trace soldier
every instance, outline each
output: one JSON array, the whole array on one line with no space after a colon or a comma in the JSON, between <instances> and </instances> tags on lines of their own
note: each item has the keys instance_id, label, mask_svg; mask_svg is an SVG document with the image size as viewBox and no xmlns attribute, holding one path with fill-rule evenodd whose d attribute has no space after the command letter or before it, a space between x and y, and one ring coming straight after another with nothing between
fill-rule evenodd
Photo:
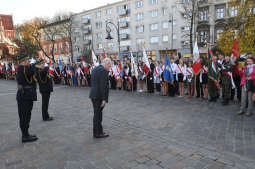
<instances>
[{"instance_id":1,"label":"soldier","mask_svg":"<svg viewBox=\"0 0 255 169\"><path fill-rule=\"evenodd\" d=\"M216 85L215 81L210 78L208 78L208 92L210 97L209 102L217 102L218 93L218 89ZM215 64L216 70L217 74L218 72L218 64ZM213 59L215 63L217 60L217 56L214 56ZM210 67L209 67L210 69L212 68Z\"/></svg>"},{"instance_id":2,"label":"soldier","mask_svg":"<svg viewBox=\"0 0 255 169\"><path fill-rule=\"evenodd\" d=\"M225 61L222 66L221 68L222 72L222 88L223 100L222 104L224 105L228 105L229 101L231 97L232 81L232 64L230 62L230 56L226 55L225 57Z\"/></svg>"},{"instance_id":3,"label":"soldier","mask_svg":"<svg viewBox=\"0 0 255 169\"><path fill-rule=\"evenodd\" d=\"M42 117L43 121L52 121L53 119L53 118L49 116L48 109L48 108L50 97L51 92L53 92L53 87L52 78L50 77L48 72L49 68L47 63L43 64L45 65L41 64L39 67L36 74L37 74L37 78L39 86L39 90L41 94L42 98Z\"/></svg>"},{"instance_id":4,"label":"soldier","mask_svg":"<svg viewBox=\"0 0 255 169\"><path fill-rule=\"evenodd\" d=\"M22 141L23 143L36 141L38 138L34 135L30 135L29 132L29 126L31 118L31 113L33 106L33 101L37 101L36 85L35 72L35 66L29 65L28 56L29 55L23 55L19 57L18 56L19 63L20 63L18 68L17 75L17 82L18 88L16 98L18 106L19 121L20 127L22 134Z\"/></svg>"}]
</instances>

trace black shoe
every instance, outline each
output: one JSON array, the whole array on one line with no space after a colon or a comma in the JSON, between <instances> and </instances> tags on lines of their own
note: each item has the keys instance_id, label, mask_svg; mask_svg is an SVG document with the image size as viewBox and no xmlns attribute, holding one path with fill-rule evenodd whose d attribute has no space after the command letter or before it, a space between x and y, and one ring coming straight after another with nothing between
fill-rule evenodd
<instances>
[{"instance_id":1,"label":"black shoe","mask_svg":"<svg viewBox=\"0 0 255 169\"><path fill-rule=\"evenodd\" d=\"M53 117L50 117L46 119L43 119L43 121L52 121L53 119Z\"/></svg>"},{"instance_id":2,"label":"black shoe","mask_svg":"<svg viewBox=\"0 0 255 169\"><path fill-rule=\"evenodd\" d=\"M105 138L109 137L109 134L108 134L102 133L104 134L98 134L100 135L94 134L93 137L96 138Z\"/></svg>"},{"instance_id":3,"label":"black shoe","mask_svg":"<svg viewBox=\"0 0 255 169\"><path fill-rule=\"evenodd\" d=\"M22 136L22 143L33 142L39 139L35 136L35 137L28 135L30 136Z\"/></svg>"}]
</instances>

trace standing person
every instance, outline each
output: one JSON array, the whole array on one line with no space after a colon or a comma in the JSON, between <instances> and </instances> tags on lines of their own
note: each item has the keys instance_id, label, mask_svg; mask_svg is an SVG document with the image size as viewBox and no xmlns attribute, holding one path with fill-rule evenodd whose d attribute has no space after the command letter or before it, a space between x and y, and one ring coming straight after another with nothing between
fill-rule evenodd
<instances>
[{"instance_id":1,"label":"standing person","mask_svg":"<svg viewBox=\"0 0 255 169\"><path fill-rule=\"evenodd\" d=\"M241 60L239 57L235 62L232 68L233 68L232 72L233 76L233 79L236 89L232 89L231 94L231 100L234 100L235 94L236 93L238 101L241 102L241 88L240 84L241 82L241 78L239 72L239 66L238 64L240 60L241 62Z\"/></svg>"},{"instance_id":2,"label":"standing person","mask_svg":"<svg viewBox=\"0 0 255 169\"><path fill-rule=\"evenodd\" d=\"M38 100L37 99L36 86L36 82L34 77L35 73L35 69L34 66L29 65L28 56L29 55L23 55L18 58L20 64L19 65L17 73L17 82L18 88L16 98L18 106L19 122L20 127L22 134L22 139L21 139L23 143L36 141L38 138L34 135L30 135L29 131L29 127L31 118L31 114L33 107L33 102Z\"/></svg>"},{"instance_id":3,"label":"standing person","mask_svg":"<svg viewBox=\"0 0 255 169\"><path fill-rule=\"evenodd\" d=\"M253 105L252 96L253 92L255 92L255 67L254 60L250 57L248 58L247 59L247 66L243 69L244 70L240 69L241 80L242 94L240 111L236 114L239 115L241 115L245 113L246 107L247 109L246 114L247 116L251 116L253 113L252 114L253 109Z\"/></svg>"},{"instance_id":4,"label":"standing person","mask_svg":"<svg viewBox=\"0 0 255 169\"><path fill-rule=\"evenodd\" d=\"M42 117L43 121L52 121L53 119L53 118L49 116L48 109L50 97L51 92L53 92L53 85L52 80L49 75L48 70L49 72L49 68L47 63L44 64L46 65L41 65L38 70L36 74L37 74L37 78L39 86L39 90L41 94L42 98Z\"/></svg>"},{"instance_id":5,"label":"standing person","mask_svg":"<svg viewBox=\"0 0 255 169\"><path fill-rule=\"evenodd\" d=\"M140 89L139 92L143 92L144 86L144 79L145 75L144 74L144 70L142 61L139 61L138 66L138 72L139 86Z\"/></svg>"},{"instance_id":6,"label":"standing person","mask_svg":"<svg viewBox=\"0 0 255 169\"><path fill-rule=\"evenodd\" d=\"M160 84L161 82L160 78L161 72L160 64L158 61L154 63L156 63L154 70L154 84L155 82L157 92L159 92L160 94L161 90L161 84Z\"/></svg>"},{"instance_id":7,"label":"standing person","mask_svg":"<svg viewBox=\"0 0 255 169\"><path fill-rule=\"evenodd\" d=\"M184 83L186 79L186 66L185 66L183 61L181 58L179 61L179 64L177 65L176 76L178 82L179 88L179 97L183 97L184 95Z\"/></svg>"},{"instance_id":8,"label":"standing person","mask_svg":"<svg viewBox=\"0 0 255 169\"><path fill-rule=\"evenodd\" d=\"M206 62L204 66L203 64L202 70L200 76L200 81L202 85L203 91L203 95L204 99L208 99L208 67Z\"/></svg>"},{"instance_id":9,"label":"standing person","mask_svg":"<svg viewBox=\"0 0 255 169\"><path fill-rule=\"evenodd\" d=\"M193 69L192 67L192 63L194 62L190 61L188 64L187 70L186 72L187 82L188 92L189 98L192 98L192 96L194 88L193 84L194 80L193 81L194 75Z\"/></svg>"},{"instance_id":10,"label":"standing person","mask_svg":"<svg viewBox=\"0 0 255 169\"><path fill-rule=\"evenodd\" d=\"M155 66L154 63L153 63L151 58L149 58L150 70L148 73L147 78L147 84L148 92L150 93L154 93L154 82L153 84L154 80L154 76L153 78L154 70Z\"/></svg>"},{"instance_id":11,"label":"standing person","mask_svg":"<svg viewBox=\"0 0 255 169\"><path fill-rule=\"evenodd\" d=\"M221 70L222 68L222 88L223 100L225 100L221 103L224 105L228 105L229 103L229 101L231 97L231 91L232 87L235 87L232 84L232 66L230 62L230 56L226 55L225 58L225 62L223 64Z\"/></svg>"},{"instance_id":12,"label":"standing person","mask_svg":"<svg viewBox=\"0 0 255 169\"><path fill-rule=\"evenodd\" d=\"M177 93L178 95L178 84L176 72L177 70L177 65L173 58L171 59L170 60L170 64L172 72L173 72L174 82L173 84L169 83L166 84L168 84L167 88L168 86L168 96L174 97ZM179 59L178 62L179 64Z\"/></svg>"},{"instance_id":13,"label":"standing person","mask_svg":"<svg viewBox=\"0 0 255 169\"><path fill-rule=\"evenodd\" d=\"M222 75L223 77L222 67L225 61L224 58L224 56L221 52L218 57L217 65L219 70L219 82L222 87ZM223 90L221 94L218 95L220 96L221 95L223 99L224 95L223 97Z\"/></svg>"},{"instance_id":14,"label":"standing person","mask_svg":"<svg viewBox=\"0 0 255 169\"><path fill-rule=\"evenodd\" d=\"M109 76L108 78L109 71L111 67L111 61L109 58L105 58L102 63L103 64L98 66L92 71L91 78L91 89L89 97L91 99L93 106L94 111L93 126L93 134L94 138L104 138L109 136L109 135L104 133L103 131L102 122L103 118L102 116L102 112L104 108L106 103L108 102L109 88Z\"/></svg>"},{"instance_id":15,"label":"standing person","mask_svg":"<svg viewBox=\"0 0 255 169\"><path fill-rule=\"evenodd\" d=\"M209 102L217 102L217 99L219 94L218 94L219 92L218 87L217 87L215 82L212 78L208 78L208 92L210 97ZM214 64L215 66L215 71L217 75L218 73L218 64ZM212 62L216 63L217 59L217 56L213 56L212 60L213 58ZM209 65L209 70L213 69L211 68L213 67Z\"/></svg>"}]
</instances>

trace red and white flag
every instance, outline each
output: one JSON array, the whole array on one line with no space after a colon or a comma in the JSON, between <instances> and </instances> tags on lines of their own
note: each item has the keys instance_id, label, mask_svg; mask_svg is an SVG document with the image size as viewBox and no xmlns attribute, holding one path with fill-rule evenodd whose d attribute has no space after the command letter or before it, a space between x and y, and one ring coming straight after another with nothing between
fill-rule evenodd
<instances>
[{"instance_id":1,"label":"red and white flag","mask_svg":"<svg viewBox=\"0 0 255 169\"><path fill-rule=\"evenodd\" d=\"M94 66L98 66L99 65L98 60L93 50L92 51L92 58Z\"/></svg>"},{"instance_id":2,"label":"red and white flag","mask_svg":"<svg viewBox=\"0 0 255 169\"><path fill-rule=\"evenodd\" d=\"M200 72L202 68L200 56L198 47L197 42L197 40L196 40L193 51L193 71L195 75L198 75Z\"/></svg>"},{"instance_id":3,"label":"red and white flag","mask_svg":"<svg viewBox=\"0 0 255 169\"><path fill-rule=\"evenodd\" d=\"M239 58L238 45L238 40L235 38L233 45L232 51L231 54L231 58L232 58L236 59ZM234 58L234 57L235 57L236 58Z\"/></svg>"},{"instance_id":4,"label":"red and white flag","mask_svg":"<svg viewBox=\"0 0 255 169\"><path fill-rule=\"evenodd\" d=\"M104 47L103 50L103 58L101 59L105 59L106 57L106 53Z\"/></svg>"},{"instance_id":5,"label":"red and white flag","mask_svg":"<svg viewBox=\"0 0 255 169\"><path fill-rule=\"evenodd\" d=\"M144 47L143 49L143 55L144 69L145 74L147 77L147 75L150 71L150 66L147 54L146 55L146 51Z\"/></svg>"}]
</instances>

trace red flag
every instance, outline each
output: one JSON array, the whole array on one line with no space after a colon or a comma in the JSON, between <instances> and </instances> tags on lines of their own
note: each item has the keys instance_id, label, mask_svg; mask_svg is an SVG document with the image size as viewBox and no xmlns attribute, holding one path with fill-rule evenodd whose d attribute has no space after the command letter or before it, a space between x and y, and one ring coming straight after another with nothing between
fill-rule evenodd
<instances>
[{"instance_id":1,"label":"red flag","mask_svg":"<svg viewBox=\"0 0 255 169\"><path fill-rule=\"evenodd\" d=\"M238 48L238 40L235 38L233 45L231 56L231 57L235 56L237 60L238 57L239 59Z\"/></svg>"},{"instance_id":2,"label":"red flag","mask_svg":"<svg viewBox=\"0 0 255 169\"><path fill-rule=\"evenodd\" d=\"M145 74L147 77L147 75L150 71L150 65L148 60L148 56L147 56L145 48L143 48L143 55L144 69Z\"/></svg>"},{"instance_id":3,"label":"red flag","mask_svg":"<svg viewBox=\"0 0 255 169\"><path fill-rule=\"evenodd\" d=\"M104 47L103 49L103 59L107 58L106 57L106 53Z\"/></svg>"},{"instance_id":4,"label":"red flag","mask_svg":"<svg viewBox=\"0 0 255 169\"><path fill-rule=\"evenodd\" d=\"M200 72L202 67L200 57L199 51L197 43L197 39L194 45L193 54L193 70L195 75L198 75Z\"/></svg>"}]
</instances>

